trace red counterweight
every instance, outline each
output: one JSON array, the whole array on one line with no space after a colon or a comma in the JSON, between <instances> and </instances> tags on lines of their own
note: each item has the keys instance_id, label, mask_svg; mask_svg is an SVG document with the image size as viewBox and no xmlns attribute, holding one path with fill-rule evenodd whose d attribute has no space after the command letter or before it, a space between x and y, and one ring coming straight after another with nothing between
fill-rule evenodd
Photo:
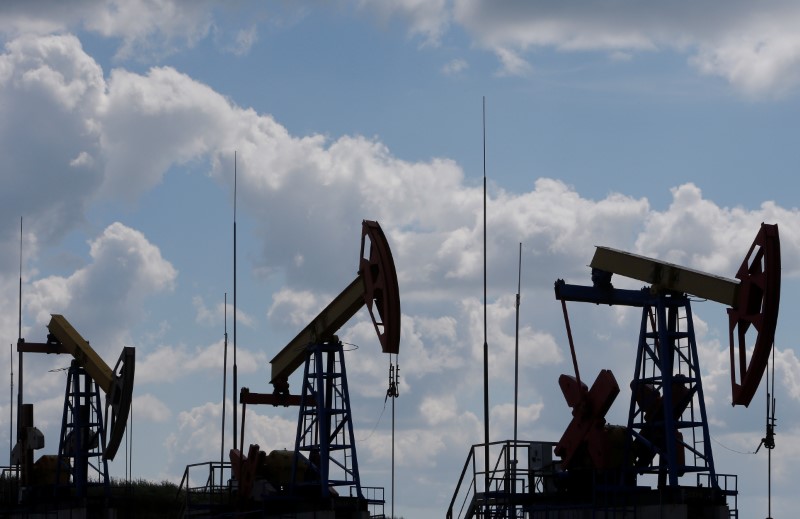
<instances>
[{"instance_id":1,"label":"red counterweight","mask_svg":"<svg viewBox=\"0 0 800 519\"><path fill-rule=\"evenodd\" d=\"M738 271L736 277L740 282L736 296L736 305L728 309L729 325L732 395L732 405L749 405L759 385L766 368L773 345L779 310L780 296L781 270L780 244L777 224L762 224L761 228L749 250ZM750 362L747 362L747 334L751 326L757 333Z\"/></svg>"},{"instance_id":2,"label":"red counterweight","mask_svg":"<svg viewBox=\"0 0 800 519\"><path fill-rule=\"evenodd\" d=\"M556 447L555 454L561 457L563 469L568 469L581 447L585 446L595 468L607 468L610 462L605 431L605 416L619 393L620 389L611 370L601 370L590 390L582 383L572 376L564 375L559 376L559 384L568 404L573 410L573 418Z\"/></svg>"}]
</instances>

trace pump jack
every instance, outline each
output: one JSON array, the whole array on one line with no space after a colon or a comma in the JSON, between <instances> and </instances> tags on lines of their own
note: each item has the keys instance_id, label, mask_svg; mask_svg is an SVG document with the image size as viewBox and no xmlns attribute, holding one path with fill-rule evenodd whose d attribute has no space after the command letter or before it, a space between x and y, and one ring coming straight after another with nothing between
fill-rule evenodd
<instances>
[{"instance_id":1,"label":"pump jack","mask_svg":"<svg viewBox=\"0 0 800 519\"><path fill-rule=\"evenodd\" d=\"M285 346L271 361L273 394L251 393L248 388L241 388L242 421L240 445L244 446L245 413L247 404L267 404L275 406L299 406L299 413L294 453L274 451L267 456L258 445L250 445L247 456L235 449L230 450L231 464L242 499L268 500L274 496L273 508L279 505L292 512L335 508L361 518L366 506L359 475L342 342L334 334L365 305L368 309L383 352L395 355L399 353L400 331L400 302L396 272L388 242L379 224L375 221L363 220L360 259L357 277ZM303 364L304 368L301 395L289 394L288 377ZM336 489L345 486L350 487L350 498L343 496ZM263 484L256 489L254 482L260 478ZM275 475L281 468L284 472L283 477Z\"/></svg>"},{"instance_id":2,"label":"pump jack","mask_svg":"<svg viewBox=\"0 0 800 519\"><path fill-rule=\"evenodd\" d=\"M718 474L714 466L689 295L728 305L732 404L749 406L765 372L775 336L780 298L781 257L777 225L763 224L733 280L606 247L598 247L591 262L593 286L571 285L557 279L554 296L562 304L575 374L561 376L558 381L573 416L559 442L523 442L512 447L529 450L529 465L521 468L508 462L510 447L506 445L494 469L487 467L493 487L488 493L471 492L461 485L467 470L466 464L446 517L456 517L458 500L462 500L465 517L520 517L521 512L532 517L598 517L664 517L675 518L728 516L727 497L736 496L735 476ZM566 301L638 307L642 312L627 426L607 425L605 417L620 390L612 371L603 368L590 389L581 379L566 308ZM614 288L611 279L614 273L651 284L638 291ZM658 480L656 489L637 484L638 476L650 474ZM680 484L684 475L696 476L696 486Z\"/></svg>"},{"instance_id":3,"label":"pump jack","mask_svg":"<svg viewBox=\"0 0 800 519\"><path fill-rule=\"evenodd\" d=\"M51 496L58 497L66 490L74 498L86 498L88 487L100 485L107 496L109 491L108 460L113 460L123 438L131 405L134 381L135 347L125 347L112 370L62 315L53 314L48 325L49 332L46 343L32 343L20 338L16 350L27 353L68 354L74 356L68 373L58 455L55 466L48 469L55 471L50 476L55 488ZM32 450L43 446L43 441L32 447L28 441L21 441L18 449L22 458L22 479L25 486L35 485ZM36 429L33 425L33 404L25 404L22 409L29 415L18 434L24 440ZM88 469L94 459L98 465L99 481L89 482ZM105 415L100 405L99 389L106 394ZM47 492L46 485L38 485L38 500Z\"/></svg>"},{"instance_id":4,"label":"pump jack","mask_svg":"<svg viewBox=\"0 0 800 519\"><path fill-rule=\"evenodd\" d=\"M659 474L660 486L677 486L679 477L688 472L709 472L711 486L717 486L709 435L690 305L689 294L728 305L732 393L732 404L748 406L763 376L772 347L777 322L780 294L780 251L777 225L763 225L736 275L736 281L605 247L598 247L591 263L595 285L591 287L568 285L561 281L555 284L556 298L562 301L578 301L602 304L635 306L643 309L635 374L630 386L632 391L628 427L633 444L628 447L627 460L635 466L637 472ZM604 383L600 377L591 390L574 378L563 374L560 380L569 404L575 411L572 425L586 421L578 408L584 407L600 427L589 428L590 433L583 434L567 430L555 450L567 469L573 456L580 448L592 443L591 434L601 434L603 417L619 390L609 370L602 370L608 378ZM612 272L650 283L649 289L637 291L615 289L610 282ZM596 390L608 395L609 400L605 406L594 405L586 398ZM749 365L747 361L747 335L751 328L757 332ZM652 465L656 454L660 460L657 465ZM691 445L689 439L698 437Z\"/></svg>"}]
</instances>

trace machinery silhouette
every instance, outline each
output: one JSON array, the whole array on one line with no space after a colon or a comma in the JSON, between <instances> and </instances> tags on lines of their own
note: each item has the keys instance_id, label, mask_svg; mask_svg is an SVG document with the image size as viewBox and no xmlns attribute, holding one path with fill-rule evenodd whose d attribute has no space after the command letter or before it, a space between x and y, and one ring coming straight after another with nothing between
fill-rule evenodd
<instances>
[{"instance_id":1,"label":"machinery silhouette","mask_svg":"<svg viewBox=\"0 0 800 519\"><path fill-rule=\"evenodd\" d=\"M20 504L24 505L50 503L57 508L76 506L85 508L87 499L97 499L102 503L110 497L108 462L114 459L124 435L131 408L135 367L135 347L125 347L113 369L107 365L89 344L62 315L53 314L48 325L49 332L46 343L32 343L20 338L16 349L23 353L69 354L74 357L68 370L60 435L57 455L42 456L37 462L33 463L33 451L44 447L44 437L34 425L33 404L22 404L18 426L18 443L14 449L15 463L20 464L21 474ZM105 410L100 404L100 390L105 394Z\"/></svg>"},{"instance_id":2,"label":"machinery silhouette","mask_svg":"<svg viewBox=\"0 0 800 519\"><path fill-rule=\"evenodd\" d=\"M473 446L454 494L446 517L614 517L705 518L736 515L736 476L718 474L714 465L693 322L690 295L727 304L730 346L732 405L749 406L765 372L775 336L780 299L780 245L777 225L763 224L733 280L605 247L597 247L591 266L593 286L570 285L559 279L555 284L555 298L561 302L574 368L573 375L561 375L558 381L568 406L572 409L572 419L558 442L497 442L491 445L498 459L494 466L476 468L476 449L483 450L485 445ZM603 368L590 388L581 379L566 306L567 301L642 308L627 424L623 426L608 425L605 416L621 390L612 371ZM614 273L650 284L640 290L617 289L611 282ZM654 489L641 484L639 477L648 474L657 481ZM489 478L490 490L479 493L476 480ZM683 482L689 475L695 478L693 484Z\"/></svg>"},{"instance_id":3,"label":"machinery silhouette","mask_svg":"<svg viewBox=\"0 0 800 519\"><path fill-rule=\"evenodd\" d=\"M240 446L244 446L247 405L297 406L298 410L296 439L293 450L275 450L266 454L258 444L251 444L246 454L238 449L230 449L230 464L233 476L230 488L215 488L214 464L204 487L187 489L186 515L211 516L228 513L253 513L263 517L338 517L355 518L370 517L369 507L383 505L382 489L362 486L359 472L343 346L335 333L363 307L367 307L383 352L392 355L399 354L400 334L400 302L396 271L388 242L379 224L375 221L363 220L358 275L271 360L272 393L256 393L243 386L239 400L242 406ZM290 394L288 378L302 366L303 370L301 392ZM189 466L181 486L189 483Z\"/></svg>"}]
</instances>

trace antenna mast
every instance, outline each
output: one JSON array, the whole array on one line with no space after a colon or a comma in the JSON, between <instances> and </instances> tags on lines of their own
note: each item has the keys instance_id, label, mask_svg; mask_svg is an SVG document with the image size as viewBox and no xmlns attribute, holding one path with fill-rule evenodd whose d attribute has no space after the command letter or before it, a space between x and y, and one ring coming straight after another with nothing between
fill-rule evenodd
<instances>
[{"instance_id":1,"label":"antenna mast","mask_svg":"<svg viewBox=\"0 0 800 519\"><path fill-rule=\"evenodd\" d=\"M775 447L774 434L774 429L776 425L775 412L776 403L775 394L775 375L774 371L775 355L775 349L773 346L772 355L772 376L771 395L770 392L770 374L767 370L767 409L766 436L762 441L768 451L768 515L767 519L772 519L771 510L771 480L772 470L771 457L772 451Z\"/></svg>"},{"instance_id":2,"label":"antenna mast","mask_svg":"<svg viewBox=\"0 0 800 519\"><path fill-rule=\"evenodd\" d=\"M224 462L225 425L226 417L226 407L227 385L227 352L228 344L227 321L227 291L224 296L224 349L223 372L223 387L222 410L221 442L220 461L221 466ZM222 485L222 471L220 471L220 485Z\"/></svg>"},{"instance_id":3,"label":"antenna mast","mask_svg":"<svg viewBox=\"0 0 800 519\"><path fill-rule=\"evenodd\" d=\"M519 363L519 317L521 294L521 270L522 244L520 241L519 246L518 275L518 287L515 304L516 308L515 350L515 366L514 389L514 442L515 454L514 461L516 464L516 448L518 428L518 397Z\"/></svg>"},{"instance_id":4,"label":"antenna mast","mask_svg":"<svg viewBox=\"0 0 800 519\"><path fill-rule=\"evenodd\" d=\"M237 411L238 403L237 358L236 311L237 298L236 269L237 262L236 259L236 214L237 192L237 153L235 150L234 161L234 204L233 227L233 318L233 448L237 450Z\"/></svg>"},{"instance_id":5,"label":"antenna mast","mask_svg":"<svg viewBox=\"0 0 800 519\"><path fill-rule=\"evenodd\" d=\"M22 341L21 335L22 309L22 255L23 233L23 219L21 215L20 220L20 239L19 262L19 289L18 312L18 369L19 373L18 377L17 410L17 441L19 442L21 433L20 426L21 411L23 400L23 353L19 349L19 345Z\"/></svg>"},{"instance_id":6,"label":"antenna mast","mask_svg":"<svg viewBox=\"0 0 800 519\"><path fill-rule=\"evenodd\" d=\"M13 379L14 375L13 366L13 344L10 344L10 410L9 433L9 466L13 465L12 461L13 453L13 410L14 408L13 403L13 399L14 383Z\"/></svg>"},{"instance_id":7,"label":"antenna mast","mask_svg":"<svg viewBox=\"0 0 800 519\"><path fill-rule=\"evenodd\" d=\"M490 439L489 430L489 396L488 373L488 353L487 330L487 262L486 253L487 249L486 242L486 210L487 206L486 199L486 150L485 95L483 98L483 257L484 261L483 270L484 316L483 372L484 376L484 425L485 447L484 451L485 471L485 491L488 497L490 476L489 475L489 443Z\"/></svg>"},{"instance_id":8,"label":"antenna mast","mask_svg":"<svg viewBox=\"0 0 800 519\"><path fill-rule=\"evenodd\" d=\"M775 360L775 348L773 343L772 353L772 374L770 375L770 370L766 369L766 435L760 442L754 453L756 455L762 446L766 447L768 454L768 512L767 519L772 519L771 512L771 478L772 472L771 455L772 451L775 447L774 433L774 429L776 425L775 410L776 404L774 384L775 384L774 366ZM772 380L770 386L770 376Z\"/></svg>"},{"instance_id":9,"label":"antenna mast","mask_svg":"<svg viewBox=\"0 0 800 519\"><path fill-rule=\"evenodd\" d=\"M394 512L395 496L395 400L399 395L399 360L397 355L395 355L396 365L391 361L392 356L390 353L389 387L387 391L387 398L392 398L392 440L391 463L391 518L395 518Z\"/></svg>"}]
</instances>

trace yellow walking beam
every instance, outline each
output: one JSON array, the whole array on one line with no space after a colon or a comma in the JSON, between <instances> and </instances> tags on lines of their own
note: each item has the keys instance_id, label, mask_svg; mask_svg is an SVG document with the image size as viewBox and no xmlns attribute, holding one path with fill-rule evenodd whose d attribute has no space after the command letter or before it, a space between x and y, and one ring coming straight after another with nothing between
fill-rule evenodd
<instances>
[{"instance_id":1,"label":"yellow walking beam","mask_svg":"<svg viewBox=\"0 0 800 519\"><path fill-rule=\"evenodd\" d=\"M705 273L685 267L606 247L597 246L590 267L650 283L655 290L669 290L684 293L711 300L733 307L736 305L739 282L728 278Z\"/></svg>"},{"instance_id":2,"label":"yellow walking beam","mask_svg":"<svg viewBox=\"0 0 800 519\"><path fill-rule=\"evenodd\" d=\"M111 391L115 378L112 370L92 348L89 344L62 315L52 314L51 320L48 326L50 333L57 338L70 354L75 358L91 377L103 390L108 395Z\"/></svg>"},{"instance_id":3,"label":"yellow walking beam","mask_svg":"<svg viewBox=\"0 0 800 519\"><path fill-rule=\"evenodd\" d=\"M271 360L272 369L271 382L277 391L288 390L288 377L301 365L305 362L307 346L316 342L331 339L336 332L340 328L365 304L364 295L365 291L363 277L360 275L332 301Z\"/></svg>"}]
</instances>

